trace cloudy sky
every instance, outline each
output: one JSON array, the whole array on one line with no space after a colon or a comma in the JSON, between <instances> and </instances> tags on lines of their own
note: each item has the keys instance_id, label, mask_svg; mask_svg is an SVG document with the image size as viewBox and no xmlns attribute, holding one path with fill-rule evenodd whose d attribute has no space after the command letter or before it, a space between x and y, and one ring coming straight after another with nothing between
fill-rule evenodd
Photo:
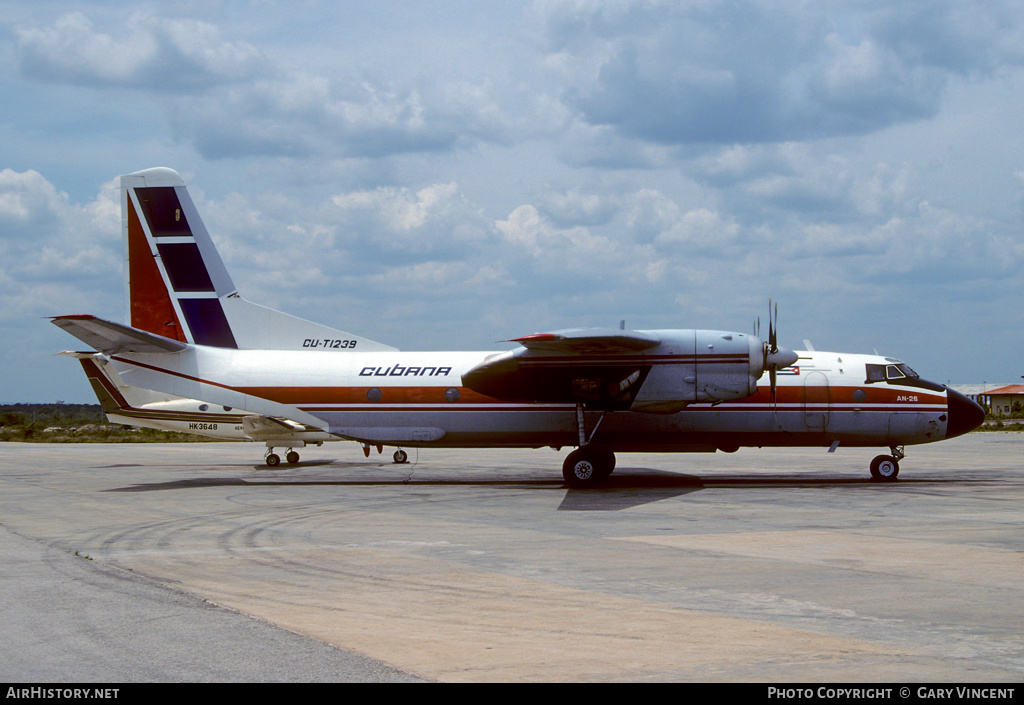
<instances>
[{"instance_id":1,"label":"cloudy sky","mask_svg":"<svg viewBox=\"0 0 1024 705\"><path fill-rule=\"evenodd\" d=\"M584 326L750 330L771 299L780 302L781 342L792 347L882 353L902 358L926 377L949 383L1012 382L1024 374L1024 7L1014 0L596 2L589 0L386 2L89 2L0 0L0 332L4 339L0 402L95 400L77 364L52 353L82 345L46 321L47 316L77 312L124 320L118 175L157 165L180 171L245 298L405 349L508 349L495 341L548 329Z\"/></svg>"}]
</instances>

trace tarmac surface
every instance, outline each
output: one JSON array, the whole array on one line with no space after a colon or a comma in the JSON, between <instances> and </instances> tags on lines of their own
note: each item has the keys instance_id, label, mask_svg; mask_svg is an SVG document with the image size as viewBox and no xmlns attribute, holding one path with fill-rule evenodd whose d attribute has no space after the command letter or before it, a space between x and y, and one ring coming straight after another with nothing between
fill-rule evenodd
<instances>
[{"instance_id":1,"label":"tarmac surface","mask_svg":"<svg viewBox=\"0 0 1024 705\"><path fill-rule=\"evenodd\" d=\"M1024 434L977 433L935 445L908 447L898 483L869 481L870 449L743 449L731 455L622 454L607 488L569 491L561 481L562 450L410 450L410 465L392 465L389 452L364 459L358 445L343 442L305 450L301 464L268 470L258 444L3 444L0 459L0 603L3 607L0 682L287 681L444 681L1020 682L1024 670Z\"/></svg>"}]
</instances>

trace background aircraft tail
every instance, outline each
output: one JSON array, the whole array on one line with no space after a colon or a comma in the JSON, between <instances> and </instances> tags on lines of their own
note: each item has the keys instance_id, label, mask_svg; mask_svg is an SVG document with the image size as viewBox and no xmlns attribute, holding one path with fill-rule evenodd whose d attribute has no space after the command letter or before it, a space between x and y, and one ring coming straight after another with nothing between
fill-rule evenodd
<instances>
[{"instance_id":1,"label":"background aircraft tail","mask_svg":"<svg viewBox=\"0 0 1024 705\"><path fill-rule=\"evenodd\" d=\"M358 336L314 323L247 301L239 295L178 173L168 168L155 168L121 176L122 229L124 245L127 318L131 327L183 342L225 348L252 349L352 348L363 351L394 351L392 347Z\"/></svg>"},{"instance_id":2,"label":"background aircraft tail","mask_svg":"<svg viewBox=\"0 0 1024 705\"><path fill-rule=\"evenodd\" d=\"M188 433L226 440L248 440L242 428L244 414L224 407L215 407L206 403L127 385L106 357L96 353L66 351L60 354L73 356L79 360L107 419L110 423Z\"/></svg>"},{"instance_id":3,"label":"background aircraft tail","mask_svg":"<svg viewBox=\"0 0 1024 705\"><path fill-rule=\"evenodd\" d=\"M101 371L96 362L98 356L94 353L80 353L64 352L79 359L88 380L101 406L102 411L108 414L115 414L122 410L131 408L131 403L127 401L116 384L112 382L108 375Z\"/></svg>"},{"instance_id":4,"label":"background aircraft tail","mask_svg":"<svg viewBox=\"0 0 1024 705\"><path fill-rule=\"evenodd\" d=\"M169 429L163 421L180 420L185 416L182 403L188 403L191 416L188 420L214 421L240 423L242 415L237 412L233 414L199 413L206 410L200 406L203 402L183 399L172 395L127 385L121 378L118 372L105 356L97 353L64 351L60 354L74 357L78 359L103 411L110 422L143 426L165 430L183 430L177 428ZM168 408L174 408L173 412L168 413Z\"/></svg>"}]
</instances>

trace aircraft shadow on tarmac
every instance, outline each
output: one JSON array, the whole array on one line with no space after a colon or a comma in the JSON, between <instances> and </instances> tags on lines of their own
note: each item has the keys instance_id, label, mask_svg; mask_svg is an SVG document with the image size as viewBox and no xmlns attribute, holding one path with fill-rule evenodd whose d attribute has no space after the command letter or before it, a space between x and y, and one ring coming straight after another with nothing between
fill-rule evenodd
<instances>
[{"instance_id":1,"label":"aircraft shadow on tarmac","mask_svg":"<svg viewBox=\"0 0 1024 705\"><path fill-rule=\"evenodd\" d=\"M441 478L415 479L408 473L386 477L362 478L312 478L288 477L287 471L257 480L234 477L200 477L164 482L138 484L105 490L109 492L143 492L220 487L278 487L327 486L344 487L393 485L428 487L509 487L565 490L565 495L558 509L564 511L615 511L682 496L709 488L742 490L800 488L875 487L880 484L864 478L746 475L724 475L701 476L672 473L652 468L620 468L602 487L591 489L568 489L560 479L524 478L521 472L510 478L502 477L446 479ZM884 485L890 491L901 485L941 482L946 483L949 479L915 478ZM308 469L319 466L333 466L337 469L337 463L324 461L303 463L288 469ZM246 466L259 470L266 470L261 466Z\"/></svg>"}]
</instances>

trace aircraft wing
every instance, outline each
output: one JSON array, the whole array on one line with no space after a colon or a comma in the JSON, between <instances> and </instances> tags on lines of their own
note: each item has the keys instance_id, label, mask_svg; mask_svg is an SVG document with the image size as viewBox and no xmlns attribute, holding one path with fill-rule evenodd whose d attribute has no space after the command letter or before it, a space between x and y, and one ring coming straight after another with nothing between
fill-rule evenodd
<instances>
[{"instance_id":1,"label":"aircraft wing","mask_svg":"<svg viewBox=\"0 0 1024 705\"><path fill-rule=\"evenodd\" d=\"M651 334L617 329L591 328L587 329L573 329L544 333L538 333L513 339L504 342L516 342L530 350L581 355L592 354L610 354L624 352L634 352L655 347L661 343L660 338Z\"/></svg>"},{"instance_id":2,"label":"aircraft wing","mask_svg":"<svg viewBox=\"0 0 1024 705\"><path fill-rule=\"evenodd\" d=\"M87 314L75 314L55 317L51 319L53 323L88 345L101 352L108 354L116 354L126 352L149 353L174 353L188 348L189 344L109 321Z\"/></svg>"},{"instance_id":3,"label":"aircraft wing","mask_svg":"<svg viewBox=\"0 0 1024 705\"><path fill-rule=\"evenodd\" d=\"M474 391L503 400L559 403L584 401L606 408L627 408L651 368L643 353L662 344L662 340L652 333L614 329L593 328L589 329L574 329L529 335L507 341L519 343L523 348L490 357L462 376L463 384Z\"/></svg>"}]
</instances>

